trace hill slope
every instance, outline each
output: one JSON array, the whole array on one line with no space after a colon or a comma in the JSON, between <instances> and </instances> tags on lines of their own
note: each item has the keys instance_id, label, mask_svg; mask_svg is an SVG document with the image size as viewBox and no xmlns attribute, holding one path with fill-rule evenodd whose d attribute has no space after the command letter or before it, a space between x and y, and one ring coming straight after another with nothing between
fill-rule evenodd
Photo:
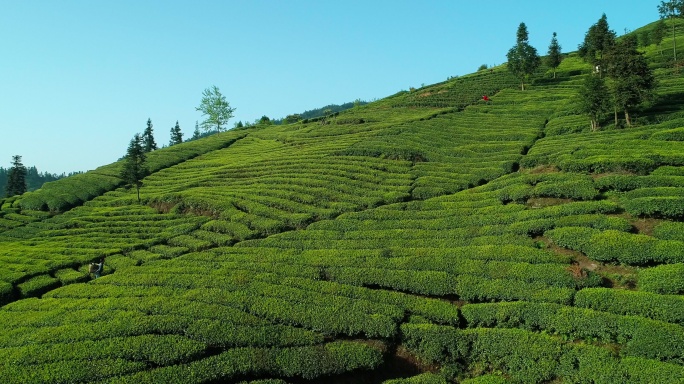
<instances>
[{"instance_id":1,"label":"hill slope","mask_svg":"<svg viewBox=\"0 0 684 384\"><path fill-rule=\"evenodd\" d=\"M544 74L524 93L502 67L396 95L327 118L287 125L232 131L151 153L149 175L140 191L145 203L139 206L134 192L121 188L117 164L44 185L40 190L0 202L0 291L4 305L0 310L0 380L7 383L50 382L382 382L416 375L402 382L444 382L456 379L475 382L679 382L684 376L684 174L682 78L660 62L656 49L648 49L660 83L658 102L638 117L638 127L588 132L589 120L573 112L572 99L590 68L572 55L563 62L554 81ZM105 276L91 281L87 264L106 256ZM488 93L491 104L479 100Z\"/></svg>"}]
</instances>

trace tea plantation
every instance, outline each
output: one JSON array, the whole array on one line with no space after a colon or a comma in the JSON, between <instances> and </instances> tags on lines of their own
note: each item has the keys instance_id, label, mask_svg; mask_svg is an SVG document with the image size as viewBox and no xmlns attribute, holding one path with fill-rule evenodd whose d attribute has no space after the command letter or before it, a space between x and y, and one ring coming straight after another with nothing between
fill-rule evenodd
<instances>
[{"instance_id":1,"label":"tea plantation","mask_svg":"<svg viewBox=\"0 0 684 384\"><path fill-rule=\"evenodd\" d=\"M389 383L684 383L684 79L652 46L645 50L658 79L657 100L634 114L635 126L616 128L604 120L602 130L591 132L588 117L577 114L574 99L591 67L572 53L563 61L554 80L544 68L524 92L504 65L399 94L334 115L293 124L239 129L152 152L139 203L134 189L124 188L118 163L44 185L42 189L0 201L0 383ZM88 272L88 265L105 257L104 275L96 280Z\"/></svg>"}]
</instances>

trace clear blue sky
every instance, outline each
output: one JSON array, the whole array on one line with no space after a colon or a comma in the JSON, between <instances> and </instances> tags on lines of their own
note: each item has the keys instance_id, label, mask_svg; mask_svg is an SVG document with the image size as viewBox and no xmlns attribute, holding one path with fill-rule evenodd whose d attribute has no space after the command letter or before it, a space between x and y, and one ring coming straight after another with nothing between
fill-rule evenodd
<instances>
[{"instance_id":1,"label":"clear blue sky","mask_svg":"<svg viewBox=\"0 0 684 384\"><path fill-rule=\"evenodd\" d=\"M22 155L24 165L37 167L40 172L58 173L93 169L122 157L133 134L144 131L148 117L152 119L157 144L168 144L170 127L178 120L186 138L192 135L195 122L202 119L198 107L203 89L216 84L236 111L228 126L239 120L252 122L264 115L277 118L334 103L383 98L400 90L443 81L449 77L474 72L480 64L497 65L504 62L507 50L515 44L515 33L520 22L527 23L531 44L543 55L555 30L564 52L574 51L588 29L605 11L610 25L619 35L658 19L657 0L575 0L571 1L451 0L420 1L392 0L200 0L196 1L94 0L0 0L0 167L9 168L12 155Z\"/></svg>"}]
</instances>

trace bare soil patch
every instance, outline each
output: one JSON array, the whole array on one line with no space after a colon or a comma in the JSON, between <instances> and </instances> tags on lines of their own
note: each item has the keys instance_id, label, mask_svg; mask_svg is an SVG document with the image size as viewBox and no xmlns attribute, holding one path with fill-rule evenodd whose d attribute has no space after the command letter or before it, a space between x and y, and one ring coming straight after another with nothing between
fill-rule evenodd
<instances>
[{"instance_id":1,"label":"bare soil patch","mask_svg":"<svg viewBox=\"0 0 684 384\"><path fill-rule=\"evenodd\" d=\"M551 206L561 205L569 203L573 201L572 199L564 198L559 198L542 197L538 198L531 198L527 200L526 205L532 208L542 208L546 207Z\"/></svg>"}]
</instances>

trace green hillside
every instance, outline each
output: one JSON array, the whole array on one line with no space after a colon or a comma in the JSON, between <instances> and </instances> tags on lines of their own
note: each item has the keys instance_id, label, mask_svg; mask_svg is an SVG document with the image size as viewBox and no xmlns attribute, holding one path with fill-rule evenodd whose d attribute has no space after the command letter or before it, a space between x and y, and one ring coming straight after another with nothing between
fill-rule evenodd
<instances>
[{"instance_id":1,"label":"green hillside","mask_svg":"<svg viewBox=\"0 0 684 384\"><path fill-rule=\"evenodd\" d=\"M258 126L225 132L149 153L150 176L144 179L139 205L135 189L126 189L119 177L121 162L46 184L41 189L0 201L0 380L4 383L449 383L684 383L684 78L665 59L673 42L667 37L660 48L653 45L644 49L658 81L657 101L633 114L635 127L613 128L610 115L600 131L590 132L589 117L576 113L575 95L592 68L572 53L565 58L553 80L549 69L540 70L524 92L504 65L395 95L330 116L287 125ZM106 256L104 276L93 280L87 265Z\"/></svg>"}]
</instances>

